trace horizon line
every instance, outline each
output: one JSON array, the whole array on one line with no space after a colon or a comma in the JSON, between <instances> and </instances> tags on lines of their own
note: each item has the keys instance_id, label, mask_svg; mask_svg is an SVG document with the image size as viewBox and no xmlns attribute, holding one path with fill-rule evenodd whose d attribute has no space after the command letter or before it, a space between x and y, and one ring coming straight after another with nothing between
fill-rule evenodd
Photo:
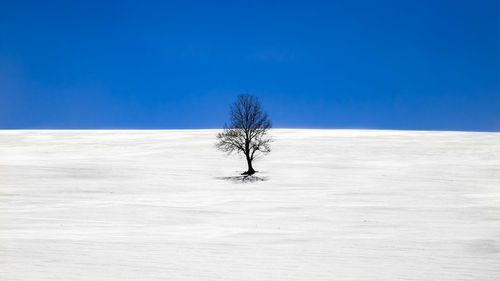
<instances>
[{"instance_id":1,"label":"horizon line","mask_svg":"<svg viewBox=\"0 0 500 281\"><path fill-rule=\"evenodd\" d=\"M191 131L214 130L221 130L224 128L0 128L0 131ZM465 132L488 133L500 133L500 130L457 130L447 129L443 130L435 129L394 129L362 128L318 128L296 127L276 127L269 130L340 130L346 130L369 131L402 131L425 132Z\"/></svg>"}]
</instances>

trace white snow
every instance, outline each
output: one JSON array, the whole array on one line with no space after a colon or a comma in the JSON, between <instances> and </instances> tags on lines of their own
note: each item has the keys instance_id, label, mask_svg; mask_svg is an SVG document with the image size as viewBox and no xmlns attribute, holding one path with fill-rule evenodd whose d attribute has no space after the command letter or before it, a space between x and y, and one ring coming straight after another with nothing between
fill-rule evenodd
<instances>
[{"instance_id":1,"label":"white snow","mask_svg":"<svg viewBox=\"0 0 500 281\"><path fill-rule=\"evenodd\" d=\"M216 130L115 131L0 131L0 280L308 280L500 280L500 133L349 130L282 130L272 130L275 140L272 153L254 164L262 181L241 183L235 177L246 168L245 161L236 157L228 157L214 149Z\"/></svg>"}]
</instances>

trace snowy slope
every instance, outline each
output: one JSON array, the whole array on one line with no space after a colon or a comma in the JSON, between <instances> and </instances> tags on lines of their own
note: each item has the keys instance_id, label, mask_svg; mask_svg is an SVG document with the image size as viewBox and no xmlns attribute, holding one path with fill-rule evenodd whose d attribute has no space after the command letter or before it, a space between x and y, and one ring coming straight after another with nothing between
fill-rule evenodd
<instances>
[{"instance_id":1,"label":"snowy slope","mask_svg":"<svg viewBox=\"0 0 500 281\"><path fill-rule=\"evenodd\" d=\"M275 140L272 153L255 164L260 181L241 183L235 176L246 168L243 160L214 151L215 130L179 130L175 131L0 131L0 280L278 280L500 280L500 133L376 131L350 130L272 130Z\"/></svg>"}]
</instances>

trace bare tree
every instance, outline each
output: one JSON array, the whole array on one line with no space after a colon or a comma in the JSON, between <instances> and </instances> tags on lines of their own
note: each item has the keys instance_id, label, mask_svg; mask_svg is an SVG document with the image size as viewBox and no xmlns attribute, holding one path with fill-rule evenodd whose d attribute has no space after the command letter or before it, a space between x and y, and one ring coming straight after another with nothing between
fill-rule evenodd
<instances>
[{"instance_id":1,"label":"bare tree","mask_svg":"<svg viewBox=\"0 0 500 281\"><path fill-rule=\"evenodd\" d=\"M217 134L218 141L216 145L216 149L229 153L240 153L244 155L249 169L241 175L251 175L256 172L253 168L252 163L258 153L265 154L270 153L270 143L272 140L268 134L268 131L271 127L271 123L266 113L262 111L260 103L257 97L248 94L238 95L237 99L230 108L230 123L224 125L223 131Z\"/></svg>"}]
</instances>

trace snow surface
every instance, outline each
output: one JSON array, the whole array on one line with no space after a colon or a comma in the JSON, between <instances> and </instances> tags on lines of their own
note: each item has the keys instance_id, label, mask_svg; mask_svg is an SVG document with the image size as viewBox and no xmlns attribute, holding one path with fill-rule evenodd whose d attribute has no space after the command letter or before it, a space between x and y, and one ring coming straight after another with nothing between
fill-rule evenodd
<instances>
[{"instance_id":1,"label":"snow surface","mask_svg":"<svg viewBox=\"0 0 500 281\"><path fill-rule=\"evenodd\" d=\"M500 133L345 130L283 130L272 130L275 140L272 153L254 164L260 172L256 181L242 183L236 175L245 169L245 161L236 157L228 157L214 149L216 130L133 131L0 131L0 280L317 280L500 280Z\"/></svg>"}]
</instances>

